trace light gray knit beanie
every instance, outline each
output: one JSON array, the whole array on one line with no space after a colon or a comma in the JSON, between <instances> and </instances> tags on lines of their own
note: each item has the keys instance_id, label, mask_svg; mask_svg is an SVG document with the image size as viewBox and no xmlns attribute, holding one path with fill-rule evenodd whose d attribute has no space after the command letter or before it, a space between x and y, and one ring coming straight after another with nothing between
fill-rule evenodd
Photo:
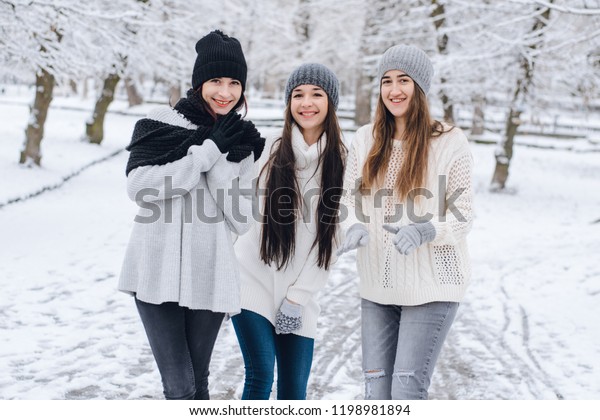
<instances>
[{"instance_id":1,"label":"light gray knit beanie","mask_svg":"<svg viewBox=\"0 0 600 420\"><path fill-rule=\"evenodd\" d=\"M418 47L406 45L396 45L388 49L381 58L378 70L379 82L387 71L392 70L402 70L418 84L426 95L429 91L434 71L432 63L426 53Z\"/></svg>"},{"instance_id":2,"label":"light gray knit beanie","mask_svg":"<svg viewBox=\"0 0 600 420\"><path fill-rule=\"evenodd\" d=\"M306 84L314 85L323 89L328 95L336 110L339 102L339 82L335 74L328 68L322 64L314 63L307 63L301 65L292 72L287 82L285 90L285 96L286 104L290 103L291 94L294 89L298 86Z\"/></svg>"}]
</instances>

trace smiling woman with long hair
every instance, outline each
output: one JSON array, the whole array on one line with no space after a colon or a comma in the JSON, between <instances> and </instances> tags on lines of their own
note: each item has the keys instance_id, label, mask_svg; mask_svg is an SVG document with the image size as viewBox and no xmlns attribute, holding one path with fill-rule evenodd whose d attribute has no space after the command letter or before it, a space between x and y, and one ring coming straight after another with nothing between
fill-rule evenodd
<instances>
[{"instance_id":1,"label":"smiling woman with long hair","mask_svg":"<svg viewBox=\"0 0 600 420\"><path fill-rule=\"evenodd\" d=\"M433 65L425 53L414 46L398 45L385 52L379 65L379 97L374 123L358 129L350 150L344 185L346 193L342 202L349 207L349 217L345 220L346 236L339 254L358 248L357 265L360 283L363 363L366 399L426 399L436 360L470 280L470 266L466 238L472 223L472 191L471 178L473 162L466 137L460 129L431 119L426 96L433 76Z\"/></svg>"},{"instance_id":2,"label":"smiling woman with long hair","mask_svg":"<svg viewBox=\"0 0 600 420\"><path fill-rule=\"evenodd\" d=\"M246 371L243 399L269 399L274 378L274 366L277 361L277 399L305 399L307 384L312 363L314 340L320 307L315 296L325 285L338 243L338 213L346 152L336 114L339 85L336 76L325 66L317 64L304 64L294 71L287 82L285 120L282 132L266 143L266 152L258 163L260 171L259 185L262 220L236 242L235 249L240 264L242 281L242 312L232 319L244 359Z\"/></svg>"},{"instance_id":3,"label":"smiling woman with long hair","mask_svg":"<svg viewBox=\"0 0 600 420\"><path fill-rule=\"evenodd\" d=\"M237 185L248 190L252 185L254 162L261 155L264 140L251 121L241 119L237 111L245 106L244 92L247 69L239 40L214 30L196 43L197 54L192 77L192 90L173 107L167 106L158 107L136 123L129 149L130 154L126 169L128 194L140 207L127 249L119 282L119 290L133 295L162 379L164 394L167 399L208 399L208 370L212 352L225 313L238 313L240 309L239 273L233 249L232 233L240 235L248 231L252 212L252 195L241 197L235 202L218 198L231 196L225 191Z\"/></svg>"}]
</instances>

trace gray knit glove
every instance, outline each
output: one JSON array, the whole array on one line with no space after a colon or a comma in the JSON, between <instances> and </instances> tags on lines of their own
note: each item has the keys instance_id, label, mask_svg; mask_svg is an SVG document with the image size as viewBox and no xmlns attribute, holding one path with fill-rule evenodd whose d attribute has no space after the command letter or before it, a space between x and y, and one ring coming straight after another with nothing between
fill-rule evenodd
<instances>
[{"instance_id":1,"label":"gray knit glove","mask_svg":"<svg viewBox=\"0 0 600 420\"><path fill-rule=\"evenodd\" d=\"M303 306L289 301L289 300L285 298L279 310L276 315L276 319L275 330L277 334L287 334L299 329L302 327L302 318Z\"/></svg>"},{"instance_id":2,"label":"gray knit glove","mask_svg":"<svg viewBox=\"0 0 600 420\"><path fill-rule=\"evenodd\" d=\"M436 232L434 225L430 222L418 223L400 227L394 225L384 224L383 228L394 235L392 241L397 250L403 255L407 255L423 244L431 241L435 238Z\"/></svg>"},{"instance_id":3,"label":"gray knit glove","mask_svg":"<svg viewBox=\"0 0 600 420\"><path fill-rule=\"evenodd\" d=\"M344 241L338 249L336 253L338 257L347 252L355 249L359 247L366 246L369 240L369 234L367 228L362 223L356 223L349 228L348 229Z\"/></svg>"}]
</instances>

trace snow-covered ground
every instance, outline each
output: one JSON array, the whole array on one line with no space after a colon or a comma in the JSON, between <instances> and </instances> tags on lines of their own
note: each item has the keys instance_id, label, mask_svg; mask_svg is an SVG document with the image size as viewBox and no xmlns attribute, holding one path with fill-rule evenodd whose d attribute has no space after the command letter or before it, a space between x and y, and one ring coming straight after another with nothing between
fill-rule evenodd
<instances>
[{"instance_id":1,"label":"snow-covered ground","mask_svg":"<svg viewBox=\"0 0 600 420\"><path fill-rule=\"evenodd\" d=\"M106 140L100 147L79 142L89 113L68 108L93 106L76 98L58 99L49 113L43 148L42 168L24 168L17 164L28 114L29 91L12 98L0 97L0 335L0 399L162 399L160 379L131 297L116 291L117 278L137 206L126 198L124 169L128 154L119 151L127 144L136 115L108 114L106 122ZM474 144L477 219L470 240L474 278L439 360L431 389L431 399L600 399L600 268L597 255L600 248L600 154L516 147L510 178L511 194L492 194L487 191L494 165L493 146ZM359 304L353 254L344 256L333 270L329 284L320 299L323 307L308 394L309 399L362 399ZM243 364L231 324L224 323L211 364L211 394L216 399L239 399L243 378ZM281 114L281 110L264 109L252 106L249 118ZM113 109L127 110L124 105L116 102ZM144 107L126 112L144 114Z\"/></svg>"}]
</instances>

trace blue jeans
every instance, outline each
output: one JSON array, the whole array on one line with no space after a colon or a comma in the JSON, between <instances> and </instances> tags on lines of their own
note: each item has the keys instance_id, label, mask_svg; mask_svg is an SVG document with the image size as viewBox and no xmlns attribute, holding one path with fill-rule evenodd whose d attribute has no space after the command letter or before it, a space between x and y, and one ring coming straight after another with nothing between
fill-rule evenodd
<instances>
[{"instance_id":1,"label":"blue jeans","mask_svg":"<svg viewBox=\"0 0 600 420\"><path fill-rule=\"evenodd\" d=\"M193 310L180 306L174 302L168 302L157 305L144 302L136 298L135 301L160 373L166 399L209 399L208 385L209 365L214 345L225 314L205 310Z\"/></svg>"},{"instance_id":2,"label":"blue jeans","mask_svg":"<svg viewBox=\"0 0 600 420\"><path fill-rule=\"evenodd\" d=\"M274 377L274 365L277 360L277 399L282 400L306 400L306 389L312 363L314 343L313 339L292 334L276 334L274 326L264 317L251 311L243 310L240 314L233 316L232 320L242 353L245 365L245 377L244 390L242 396L242 400L269 400Z\"/></svg>"},{"instance_id":3,"label":"blue jeans","mask_svg":"<svg viewBox=\"0 0 600 420\"><path fill-rule=\"evenodd\" d=\"M361 307L363 366L365 377L365 399L382 400L396 399L405 400L427 399L430 384L434 368L441 349L458 309L458 302L433 302L416 306L382 305L362 298Z\"/></svg>"}]
</instances>

